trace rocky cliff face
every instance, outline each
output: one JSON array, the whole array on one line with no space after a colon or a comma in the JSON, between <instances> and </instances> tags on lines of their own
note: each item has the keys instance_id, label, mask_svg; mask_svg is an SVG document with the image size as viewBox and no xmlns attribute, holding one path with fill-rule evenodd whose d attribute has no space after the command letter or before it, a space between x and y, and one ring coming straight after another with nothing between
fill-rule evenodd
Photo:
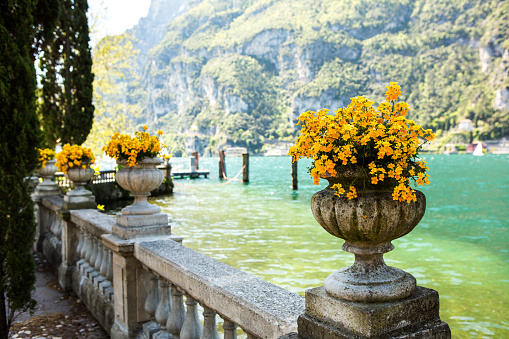
<instances>
[{"instance_id":1,"label":"rocky cliff face","mask_svg":"<svg viewBox=\"0 0 509 339\"><path fill-rule=\"evenodd\" d=\"M167 31L168 24L176 17L185 13L189 8L189 0L152 0L147 16L140 19L139 23L131 30L131 32L135 38L135 48L140 51L140 61L144 63L146 55L150 49L159 43L164 37Z\"/></svg>"},{"instance_id":2,"label":"rocky cliff face","mask_svg":"<svg viewBox=\"0 0 509 339\"><path fill-rule=\"evenodd\" d=\"M300 113L325 107L333 111L348 104L352 96L365 94L381 102L387 83L394 80L401 84L405 98L414 108L412 117L427 127L447 131L463 118L492 123L502 123L502 130L478 130L479 134L507 133L509 124L503 112L509 112L508 41L501 33L507 7L502 0L442 1L437 9L438 0L412 1L386 0L374 1L326 1L283 0L274 2L254 0L248 2L220 0L153 0L149 13L133 30L143 57L141 69L146 93L145 116L154 126L167 130L178 141L177 135L188 132L192 125L196 125L203 144L212 150L224 144L247 146L256 151L271 140L289 140L295 135L294 121Z\"/></svg>"}]
</instances>

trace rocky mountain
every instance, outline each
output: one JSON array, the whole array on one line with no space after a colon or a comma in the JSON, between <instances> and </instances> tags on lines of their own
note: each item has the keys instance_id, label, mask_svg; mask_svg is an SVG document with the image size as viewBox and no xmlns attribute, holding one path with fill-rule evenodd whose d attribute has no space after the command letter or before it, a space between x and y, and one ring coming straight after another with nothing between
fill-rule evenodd
<instances>
[{"instance_id":1,"label":"rocky mountain","mask_svg":"<svg viewBox=\"0 0 509 339\"><path fill-rule=\"evenodd\" d=\"M226 145L246 146L256 153L270 143L293 140L296 133L294 121L302 111L328 108L332 111L349 103L349 98L356 95L367 95L375 101L382 101L386 84L396 80L402 87L403 99L413 107L410 117L435 130L444 143L452 137L489 139L509 135L509 3L504 0L153 0L149 13L133 30L140 52L139 71L142 75L143 119L155 128L163 129L174 154L185 153L185 144L197 142L201 151L213 151ZM455 127L464 118L472 119L475 130L469 133L458 132Z\"/></svg>"}]
</instances>

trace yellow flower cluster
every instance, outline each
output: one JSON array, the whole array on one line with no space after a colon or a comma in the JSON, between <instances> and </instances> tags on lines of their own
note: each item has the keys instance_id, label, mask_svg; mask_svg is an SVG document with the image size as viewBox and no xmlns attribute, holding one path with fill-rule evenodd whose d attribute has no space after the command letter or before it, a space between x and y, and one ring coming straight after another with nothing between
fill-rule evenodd
<instances>
[{"instance_id":1,"label":"yellow flower cluster","mask_svg":"<svg viewBox=\"0 0 509 339\"><path fill-rule=\"evenodd\" d=\"M106 146L102 148L106 155L116 159L123 159L127 160L128 166L132 167L134 166L145 157L157 157L163 148L167 147L159 142L159 135L163 135L163 132L159 130L156 135L152 136L146 132L148 126L144 126L144 132L136 131L134 137L124 134L115 133Z\"/></svg>"},{"instance_id":2,"label":"yellow flower cluster","mask_svg":"<svg viewBox=\"0 0 509 339\"><path fill-rule=\"evenodd\" d=\"M67 144L63 146L62 151L57 154L56 157L57 160L56 165L60 172L67 173L68 169L81 166L84 170L87 166L87 164L95 162L95 157L92 152L90 148L83 147L80 145L73 145Z\"/></svg>"},{"instance_id":3,"label":"yellow flower cluster","mask_svg":"<svg viewBox=\"0 0 509 339\"><path fill-rule=\"evenodd\" d=\"M416 200L415 193L409 184L412 178L418 185L429 184L426 162L422 160L415 161L423 143L432 140L435 136L430 129L425 130L413 121L406 118L410 106L404 102L396 102L402 91L397 83L391 82L386 93L386 101L375 108L371 106L375 103L361 96L354 97L348 107L339 109L331 116L326 108L316 112L309 111L301 114L297 124L302 125L301 134L297 139L296 144L290 148L289 154L296 162L300 157L313 158L313 163L310 173L316 185L325 176L336 176L338 171L350 167L359 167L364 169L372 186L388 180L394 183L393 200L412 202ZM342 196L346 192L340 183L332 186L338 196ZM357 192L354 186L350 186L347 195L348 199L357 198Z\"/></svg>"},{"instance_id":4,"label":"yellow flower cluster","mask_svg":"<svg viewBox=\"0 0 509 339\"><path fill-rule=\"evenodd\" d=\"M45 148L47 149L42 149L38 148L39 155L38 162L38 168L43 169L41 168L45 168L46 162L49 160L55 159L56 153L51 149Z\"/></svg>"}]
</instances>

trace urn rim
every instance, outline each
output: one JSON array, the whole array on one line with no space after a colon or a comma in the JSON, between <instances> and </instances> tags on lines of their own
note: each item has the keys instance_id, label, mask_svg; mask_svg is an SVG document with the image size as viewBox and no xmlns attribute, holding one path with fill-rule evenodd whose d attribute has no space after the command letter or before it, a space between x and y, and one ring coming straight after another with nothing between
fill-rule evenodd
<instances>
[{"instance_id":1,"label":"urn rim","mask_svg":"<svg viewBox=\"0 0 509 339\"><path fill-rule=\"evenodd\" d=\"M161 158L157 157L144 157L140 162L139 160L135 166L127 166L127 168L133 168L141 164L153 164L158 165L163 163L163 161ZM127 159L117 159L116 162L119 165L125 166L129 164L127 164Z\"/></svg>"}]
</instances>

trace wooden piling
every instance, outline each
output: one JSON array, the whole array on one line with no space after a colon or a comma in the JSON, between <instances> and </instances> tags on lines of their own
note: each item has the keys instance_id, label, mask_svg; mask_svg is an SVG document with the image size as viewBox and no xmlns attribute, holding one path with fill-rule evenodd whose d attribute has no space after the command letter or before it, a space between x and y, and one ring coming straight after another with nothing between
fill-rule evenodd
<instances>
[{"instance_id":1,"label":"wooden piling","mask_svg":"<svg viewBox=\"0 0 509 339\"><path fill-rule=\"evenodd\" d=\"M297 190L298 188L298 180L297 161L294 161L293 157L292 159L292 166L291 170L292 182L292 186L293 190Z\"/></svg>"},{"instance_id":2,"label":"wooden piling","mask_svg":"<svg viewBox=\"0 0 509 339\"><path fill-rule=\"evenodd\" d=\"M226 176L226 172L225 157L225 152L224 150L220 150L219 153L219 179L223 180Z\"/></svg>"},{"instance_id":3,"label":"wooden piling","mask_svg":"<svg viewBox=\"0 0 509 339\"><path fill-rule=\"evenodd\" d=\"M249 182L249 153L244 153L242 154L243 162L243 182L245 183Z\"/></svg>"}]
</instances>

